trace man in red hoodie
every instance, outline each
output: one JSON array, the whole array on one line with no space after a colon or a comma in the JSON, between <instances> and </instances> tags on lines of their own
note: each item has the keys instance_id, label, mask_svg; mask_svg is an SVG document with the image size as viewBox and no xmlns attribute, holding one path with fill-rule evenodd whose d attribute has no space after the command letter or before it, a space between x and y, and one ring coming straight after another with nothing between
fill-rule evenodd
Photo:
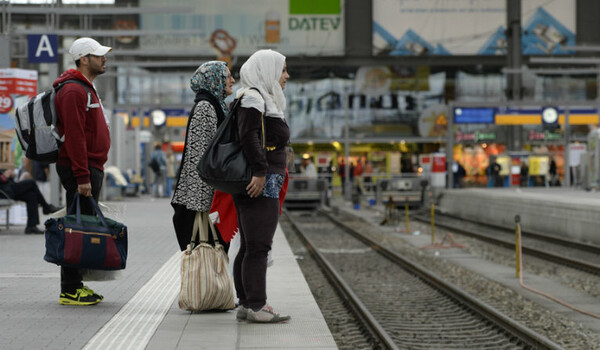
<instances>
[{"instance_id":1,"label":"man in red hoodie","mask_svg":"<svg viewBox=\"0 0 600 350\"><path fill-rule=\"evenodd\" d=\"M76 193L86 197L93 197L97 203L104 176L104 167L110 146L110 138L108 121L93 82L95 78L105 72L106 54L111 51L110 47L103 46L93 39L85 37L75 40L69 50L77 68L65 71L53 84L55 86L68 80L79 81L65 84L57 93L55 105L59 118L57 124L59 132L64 135L64 143L60 148L56 168L61 182L66 191L67 208L70 208ZM81 274L78 268L61 267L61 292L58 303L65 305L94 305L104 298L83 284ZM89 201L81 200L81 214L95 215L95 211Z\"/></svg>"}]
</instances>

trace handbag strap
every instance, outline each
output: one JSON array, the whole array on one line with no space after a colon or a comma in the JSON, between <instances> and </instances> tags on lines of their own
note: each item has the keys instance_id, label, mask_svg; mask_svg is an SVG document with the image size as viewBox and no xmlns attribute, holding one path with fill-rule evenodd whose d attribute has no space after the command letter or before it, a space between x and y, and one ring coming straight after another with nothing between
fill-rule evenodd
<instances>
[{"instance_id":1,"label":"handbag strap","mask_svg":"<svg viewBox=\"0 0 600 350\"><path fill-rule=\"evenodd\" d=\"M262 147L264 151L266 148L266 139L265 134L264 117L264 113L265 112L261 113L261 119L262 143Z\"/></svg>"},{"instance_id":2,"label":"handbag strap","mask_svg":"<svg viewBox=\"0 0 600 350\"><path fill-rule=\"evenodd\" d=\"M266 102L263 97L264 105L264 112L261 113L261 134L262 148L265 152L266 150L266 138L264 120L264 113L266 113ZM231 109L234 113L233 114L237 124L237 115L235 114L235 110L241 102L243 95L236 99L236 101ZM240 139L237 127L235 129L235 133L237 137L238 141ZM254 87L249 88L255 90L262 96L259 89Z\"/></svg>"},{"instance_id":3,"label":"handbag strap","mask_svg":"<svg viewBox=\"0 0 600 350\"><path fill-rule=\"evenodd\" d=\"M266 112L267 108L266 103L266 101L263 97L264 105L264 112L261 113L261 135L262 147L264 151L266 148L266 139L265 132L264 119L264 115ZM262 96L259 89L255 87L251 87L250 89L255 90ZM240 99L241 101L241 96Z\"/></svg>"},{"instance_id":4,"label":"handbag strap","mask_svg":"<svg viewBox=\"0 0 600 350\"><path fill-rule=\"evenodd\" d=\"M221 246L217 236L215 227L207 212L197 211L196 214L193 226L193 231L191 239L192 250L195 246L195 241L198 234L200 234L199 241L201 243L208 243L208 235L206 222L208 221L209 230L211 231L214 242L216 247Z\"/></svg>"}]
</instances>

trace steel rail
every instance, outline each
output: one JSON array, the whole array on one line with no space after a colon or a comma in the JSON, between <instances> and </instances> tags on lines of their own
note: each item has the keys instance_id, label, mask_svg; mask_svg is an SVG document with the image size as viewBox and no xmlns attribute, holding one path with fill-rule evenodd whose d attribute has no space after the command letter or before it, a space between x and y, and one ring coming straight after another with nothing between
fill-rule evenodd
<instances>
[{"instance_id":1,"label":"steel rail","mask_svg":"<svg viewBox=\"0 0 600 350\"><path fill-rule=\"evenodd\" d=\"M285 208L283 211L290 223L311 254L320 265L328 278L343 295L345 299L349 302L354 312L362 321L372 334L383 344L389 349L399 349L390 336L379 323L360 299L353 291L351 287L345 282L343 278L328 261L315 247L309 238L303 232L296 220L295 221Z\"/></svg>"},{"instance_id":2,"label":"steel rail","mask_svg":"<svg viewBox=\"0 0 600 350\"><path fill-rule=\"evenodd\" d=\"M573 240L569 240L533 230L522 230L522 237L528 237L542 240L561 245L562 246L566 246L593 253L600 254L600 246L594 244L578 242ZM484 223L473 219L460 217L436 211L436 215L440 215L443 217L449 217L451 218L469 222L486 227L513 232L512 228L492 223Z\"/></svg>"},{"instance_id":3,"label":"steel rail","mask_svg":"<svg viewBox=\"0 0 600 350\"><path fill-rule=\"evenodd\" d=\"M380 245L375 241L335 218L330 214L322 210L320 212L349 233L385 257L413 272L420 278L432 285L466 306L486 319L488 319L531 346L538 349L564 349L556 343L510 318L493 307L478 299L454 285L444 280L435 274L416 263L409 260L401 256L397 253Z\"/></svg>"},{"instance_id":4,"label":"steel rail","mask_svg":"<svg viewBox=\"0 0 600 350\"><path fill-rule=\"evenodd\" d=\"M533 256L582 270L596 275L600 275L600 265L573 258L571 258L529 247L522 244L522 253ZM491 243L500 246L511 249L515 249L515 243L512 241L493 237L449 224L445 224L439 220L435 221L436 226L452 230L457 233ZM424 216L415 215L414 218L420 221L428 223L431 221ZM558 242L562 240L557 239L552 239ZM533 237L533 235L528 236Z\"/></svg>"}]
</instances>

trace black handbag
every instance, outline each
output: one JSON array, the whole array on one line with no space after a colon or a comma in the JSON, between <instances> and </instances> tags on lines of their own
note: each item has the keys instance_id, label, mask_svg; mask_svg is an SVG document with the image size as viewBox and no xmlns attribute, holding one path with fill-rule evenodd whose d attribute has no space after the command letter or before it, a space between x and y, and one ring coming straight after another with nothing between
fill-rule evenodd
<instances>
[{"instance_id":1,"label":"black handbag","mask_svg":"<svg viewBox=\"0 0 600 350\"><path fill-rule=\"evenodd\" d=\"M236 112L241 100L241 96L235 102L229 113L217 130L215 135L198 163L197 168L201 179L216 190L232 194L247 194L246 188L252 178L252 170L242 151L242 147L239 141L238 128ZM261 114L261 130L262 148L265 149L265 138L263 114Z\"/></svg>"}]
</instances>

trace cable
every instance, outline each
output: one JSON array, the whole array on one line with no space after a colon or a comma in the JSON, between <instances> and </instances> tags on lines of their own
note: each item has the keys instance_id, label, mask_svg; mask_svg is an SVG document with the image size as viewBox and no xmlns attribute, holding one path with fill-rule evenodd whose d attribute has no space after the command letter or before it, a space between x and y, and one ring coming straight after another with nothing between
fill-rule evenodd
<instances>
[{"instance_id":1,"label":"cable","mask_svg":"<svg viewBox=\"0 0 600 350\"><path fill-rule=\"evenodd\" d=\"M517 254L519 269L519 282L522 287L530 291L543 296L573 310L581 313L595 318L600 319L600 315L580 309L547 293L537 290L524 284L523 279L523 264L522 260L521 237L521 229L520 224L521 223L517 222Z\"/></svg>"}]
</instances>

